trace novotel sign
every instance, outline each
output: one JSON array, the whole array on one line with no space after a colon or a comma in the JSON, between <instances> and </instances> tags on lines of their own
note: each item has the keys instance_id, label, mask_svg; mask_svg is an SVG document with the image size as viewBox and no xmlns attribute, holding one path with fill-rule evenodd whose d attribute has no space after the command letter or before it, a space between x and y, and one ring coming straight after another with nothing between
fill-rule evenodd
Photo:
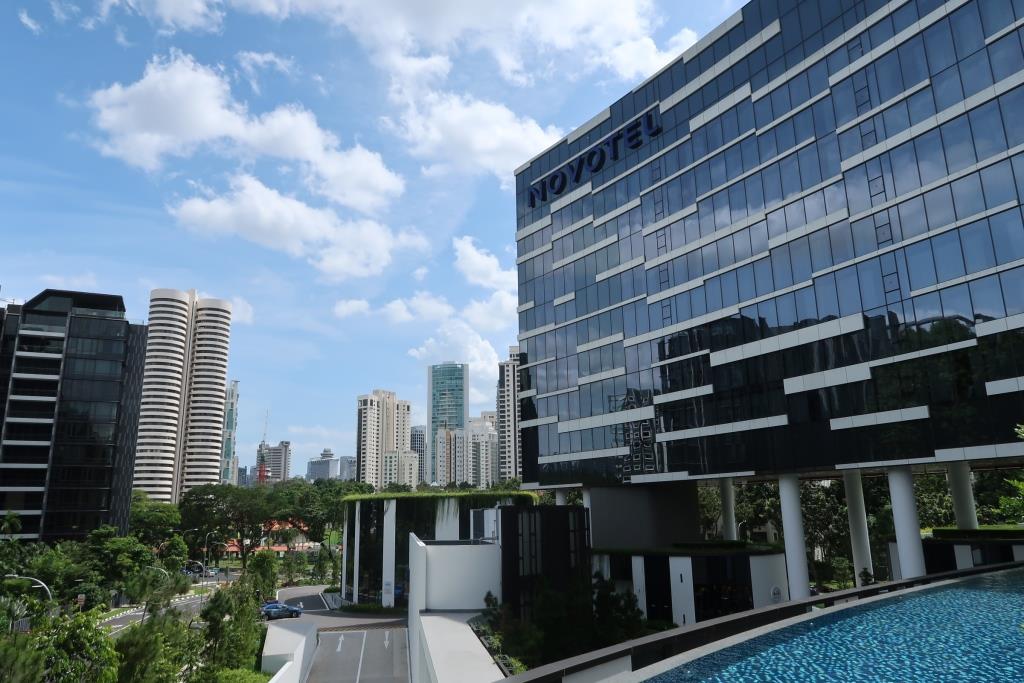
<instances>
[{"instance_id":1,"label":"novotel sign","mask_svg":"<svg viewBox=\"0 0 1024 683\"><path fill-rule=\"evenodd\" d=\"M600 142L531 186L529 192L529 207L534 208L538 205L553 199L589 180L592 175L601 171L607 163L618 161L629 149L638 149L662 132L661 118L658 107L654 107Z\"/></svg>"}]
</instances>

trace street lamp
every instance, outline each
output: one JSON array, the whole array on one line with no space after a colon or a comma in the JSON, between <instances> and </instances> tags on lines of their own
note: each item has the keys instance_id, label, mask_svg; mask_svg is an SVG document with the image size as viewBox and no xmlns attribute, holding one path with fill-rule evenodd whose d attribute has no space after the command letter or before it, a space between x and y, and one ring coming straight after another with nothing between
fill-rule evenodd
<instances>
[{"instance_id":1,"label":"street lamp","mask_svg":"<svg viewBox=\"0 0 1024 683\"><path fill-rule=\"evenodd\" d=\"M44 582L39 579L34 577L15 574L5 574L5 578L14 579L20 579L32 581L42 587L46 592L48 596L48 600L52 602L53 598L51 590Z\"/></svg>"}]
</instances>

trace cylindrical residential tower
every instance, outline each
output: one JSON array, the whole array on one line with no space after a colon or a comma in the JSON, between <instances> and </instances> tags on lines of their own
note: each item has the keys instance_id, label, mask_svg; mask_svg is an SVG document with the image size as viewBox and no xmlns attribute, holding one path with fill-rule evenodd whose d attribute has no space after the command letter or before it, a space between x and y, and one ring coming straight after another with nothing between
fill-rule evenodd
<instances>
[{"instance_id":1,"label":"cylindrical residential tower","mask_svg":"<svg viewBox=\"0 0 1024 683\"><path fill-rule=\"evenodd\" d=\"M231 308L230 302L217 299L199 299L195 291L156 289L151 292L149 329L144 372L133 487L147 492L156 501L177 502L182 494L193 486L219 482Z\"/></svg>"}]
</instances>

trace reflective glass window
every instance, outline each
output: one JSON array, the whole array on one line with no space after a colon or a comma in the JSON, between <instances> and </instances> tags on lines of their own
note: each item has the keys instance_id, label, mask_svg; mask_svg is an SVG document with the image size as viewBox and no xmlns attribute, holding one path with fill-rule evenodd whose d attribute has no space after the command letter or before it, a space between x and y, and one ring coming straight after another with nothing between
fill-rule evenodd
<instances>
[{"instance_id":1,"label":"reflective glass window","mask_svg":"<svg viewBox=\"0 0 1024 683\"><path fill-rule=\"evenodd\" d=\"M996 261L987 220L981 220L960 228L961 240L966 268L968 273L974 273L996 266Z\"/></svg>"},{"instance_id":2,"label":"reflective glass window","mask_svg":"<svg viewBox=\"0 0 1024 683\"><path fill-rule=\"evenodd\" d=\"M936 273L939 283L965 275L965 268L960 244L959 231L954 230L935 237L931 240L933 253L936 266Z\"/></svg>"}]
</instances>

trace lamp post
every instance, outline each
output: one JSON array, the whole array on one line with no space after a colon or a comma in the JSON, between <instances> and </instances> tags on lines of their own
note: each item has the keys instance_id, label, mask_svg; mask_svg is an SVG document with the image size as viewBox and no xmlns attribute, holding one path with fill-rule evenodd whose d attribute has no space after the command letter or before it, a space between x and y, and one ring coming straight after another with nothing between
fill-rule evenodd
<instances>
[{"instance_id":1,"label":"lamp post","mask_svg":"<svg viewBox=\"0 0 1024 683\"><path fill-rule=\"evenodd\" d=\"M53 599L51 590L44 582L37 578L29 576L14 574L5 574L5 578L14 579L20 579L32 581L42 587L46 592L48 596L48 600L52 603Z\"/></svg>"}]
</instances>

